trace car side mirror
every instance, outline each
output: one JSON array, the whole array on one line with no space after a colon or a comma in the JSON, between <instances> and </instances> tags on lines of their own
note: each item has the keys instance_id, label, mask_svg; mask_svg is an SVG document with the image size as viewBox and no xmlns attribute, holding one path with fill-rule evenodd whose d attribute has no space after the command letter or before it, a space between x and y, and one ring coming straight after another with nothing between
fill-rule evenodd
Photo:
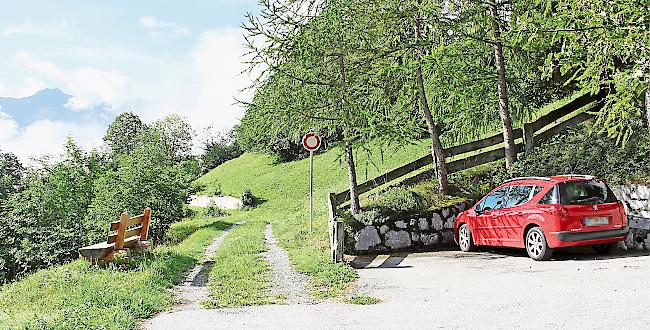
<instances>
[{"instance_id":1,"label":"car side mirror","mask_svg":"<svg viewBox=\"0 0 650 330\"><path fill-rule=\"evenodd\" d=\"M477 215L481 215L483 212L483 210L478 206L477 206L474 211L475 211L476 216Z\"/></svg>"}]
</instances>

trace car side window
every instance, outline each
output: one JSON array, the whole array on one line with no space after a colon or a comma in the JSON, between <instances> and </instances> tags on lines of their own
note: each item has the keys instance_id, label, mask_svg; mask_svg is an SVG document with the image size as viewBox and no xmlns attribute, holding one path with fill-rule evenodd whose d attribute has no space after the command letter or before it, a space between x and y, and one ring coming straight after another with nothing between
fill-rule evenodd
<instances>
[{"instance_id":1,"label":"car side window","mask_svg":"<svg viewBox=\"0 0 650 330\"><path fill-rule=\"evenodd\" d=\"M534 187L532 186L512 186L510 190L505 204L505 208L517 206L525 203L529 201L531 197L531 192Z\"/></svg>"},{"instance_id":2,"label":"car side window","mask_svg":"<svg viewBox=\"0 0 650 330\"><path fill-rule=\"evenodd\" d=\"M498 209L503 208L505 198L508 191L509 187L504 187L495 191L490 194L481 202L477 208L477 210L482 211L486 211Z\"/></svg>"},{"instance_id":3,"label":"car side window","mask_svg":"<svg viewBox=\"0 0 650 330\"><path fill-rule=\"evenodd\" d=\"M557 190L555 185L554 187L545 194L539 202L539 204L557 204Z\"/></svg>"}]
</instances>

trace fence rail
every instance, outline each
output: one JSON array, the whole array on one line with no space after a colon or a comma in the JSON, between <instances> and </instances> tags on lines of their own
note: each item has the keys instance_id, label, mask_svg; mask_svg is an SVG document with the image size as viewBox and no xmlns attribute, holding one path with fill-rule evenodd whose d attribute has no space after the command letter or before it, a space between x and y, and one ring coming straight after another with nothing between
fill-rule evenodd
<instances>
[{"instance_id":1,"label":"fence rail","mask_svg":"<svg viewBox=\"0 0 650 330\"><path fill-rule=\"evenodd\" d=\"M594 102L603 100L606 91L593 95L588 93L577 98L563 106L545 115L530 123L524 124L522 128L513 130L514 139L523 138L523 142L516 144L516 152L529 151L537 143L547 139L571 126L575 125L592 117L589 113L583 112L560 122L554 123L563 117L582 110L586 106ZM432 163L431 153L418 159L360 184L357 187L357 193L362 194L422 168ZM504 158L506 153L502 147L497 149L486 151L449 162L447 164L448 173L457 172ZM446 159L455 156L478 151L504 143L503 134L499 133L479 140L470 142L451 147L444 150ZM350 191L346 190L335 194L334 199L337 205L350 201ZM553 122L554 124L543 132L539 131ZM599 102L594 110L597 110L603 105Z\"/></svg>"}]
</instances>

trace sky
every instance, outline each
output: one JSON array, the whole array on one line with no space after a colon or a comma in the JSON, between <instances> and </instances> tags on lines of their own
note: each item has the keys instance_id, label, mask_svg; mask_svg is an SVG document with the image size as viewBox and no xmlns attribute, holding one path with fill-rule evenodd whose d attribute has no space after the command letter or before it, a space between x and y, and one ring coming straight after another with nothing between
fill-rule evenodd
<instances>
[{"instance_id":1,"label":"sky","mask_svg":"<svg viewBox=\"0 0 650 330\"><path fill-rule=\"evenodd\" d=\"M45 89L57 89L69 96L58 116L21 121L0 107L0 150L14 152L23 159L55 153L60 150L69 134L86 149L98 146L112 117L124 111L136 112L145 122L151 122L172 113L181 114L198 132L210 125L217 131L229 130L243 115L243 110L234 99L250 100L251 90L241 90L250 85L250 77L240 73L245 67L241 60L245 52L243 34L239 26L245 19L244 15L257 9L257 0L139 0L88 1L68 0L52 1L42 0L0 1L0 98L27 98Z\"/></svg>"}]
</instances>

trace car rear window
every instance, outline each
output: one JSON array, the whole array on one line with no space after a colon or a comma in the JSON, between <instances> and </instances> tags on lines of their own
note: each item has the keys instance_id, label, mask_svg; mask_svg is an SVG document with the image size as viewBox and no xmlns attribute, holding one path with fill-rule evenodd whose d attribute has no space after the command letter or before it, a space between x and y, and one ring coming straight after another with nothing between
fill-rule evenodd
<instances>
[{"instance_id":1,"label":"car rear window","mask_svg":"<svg viewBox=\"0 0 650 330\"><path fill-rule=\"evenodd\" d=\"M612 203L617 201L617 199L612 191L604 182L597 180L586 180L584 181L576 181L560 183L559 186L560 200L560 204L565 205L589 205L607 203Z\"/></svg>"}]
</instances>

